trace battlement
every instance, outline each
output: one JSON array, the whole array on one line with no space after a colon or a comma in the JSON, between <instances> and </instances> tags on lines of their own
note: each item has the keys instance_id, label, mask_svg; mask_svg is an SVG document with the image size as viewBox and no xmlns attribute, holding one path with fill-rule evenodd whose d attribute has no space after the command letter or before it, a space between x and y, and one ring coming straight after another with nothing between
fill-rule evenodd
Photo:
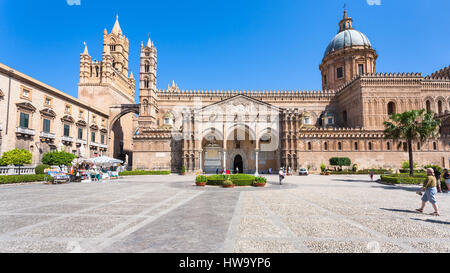
<instances>
[{"instance_id":1,"label":"battlement","mask_svg":"<svg viewBox=\"0 0 450 273\"><path fill-rule=\"evenodd\" d=\"M226 96L232 96L241 94L252 97L253 96L259 96L257 97L266 96L266 97L273 96L295 96L299 97L312 96L334 96L336 92L325 90L327 91L315 90L178 90L180 89L174 90L169 89L167 90L159 90L156 92L160 95L167 96L217 96L221 97Z\"/></svg>"},{"instance_id":2,"label":"battlement","mask_svg":"<svg viewBox=\"0 0 450 273\"><path fill-rule=\"evenodd\" d=\"M427 76L427 78L438 79L450 79L450 66L448 66L443 68L438 71L437 71L430 76Z\"/></svg>"}]
</instances>

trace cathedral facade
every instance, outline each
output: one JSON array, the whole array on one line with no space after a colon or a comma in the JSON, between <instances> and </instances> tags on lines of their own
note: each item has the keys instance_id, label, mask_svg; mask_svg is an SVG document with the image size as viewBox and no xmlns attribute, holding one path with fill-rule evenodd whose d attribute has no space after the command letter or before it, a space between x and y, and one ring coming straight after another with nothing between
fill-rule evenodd
<instances>
[{"instance_id":1,"label":"cathedral facade","mask_svg":"<svg viewBox=\"0 0 450 273\"><path fill-rule=\"evenodd\" d=\"M398 169L403 161L408 159L405 143L385 139L383 122L388 120L390 114L415 109L425 109L437 113L443 120L443 128L448 128L448 112L450 108L450 81L447 68L425 77L420 73L376 73L376 64L378 55L365 35L353 28L353 21L345 10L343 18L339 23L339 31L329 44L319 67L322 77L322 91L250 90L180 90L174 82L164 90L156 89L157 50L151 41L141 47L140 112L137 131L133 138L133 169L169 169L177 173L184 167L187 172L213 172L224 169L249 173L266 173L270 169L275 170L281 167L290 167L295 171L302 167L317 171L322 163L328 165L330 157L348 157L361 168L372 168L376 167ZM448 167L450 154L450 134L441 128L441 136L426 143L414 143L415 160L420 164L436 164Z\"/></svg>"}]
</instances>

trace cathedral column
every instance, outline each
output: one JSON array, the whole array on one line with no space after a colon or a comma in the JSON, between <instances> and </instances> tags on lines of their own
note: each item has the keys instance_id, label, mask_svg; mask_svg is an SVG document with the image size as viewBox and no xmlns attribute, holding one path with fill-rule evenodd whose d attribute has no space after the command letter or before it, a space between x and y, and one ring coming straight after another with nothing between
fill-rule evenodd
<instances>
[{"instance_id":1,"label":"cathedral column","mask_svg":"<svg viewBox=\"0 0 450 273\"><path fill-rule=\"evenodd\" d=\"M255 172L255 176L258 176L259 174L259 151L257 148L255 151L255 167L256 171Z\"/></svg>"}]
</instances>

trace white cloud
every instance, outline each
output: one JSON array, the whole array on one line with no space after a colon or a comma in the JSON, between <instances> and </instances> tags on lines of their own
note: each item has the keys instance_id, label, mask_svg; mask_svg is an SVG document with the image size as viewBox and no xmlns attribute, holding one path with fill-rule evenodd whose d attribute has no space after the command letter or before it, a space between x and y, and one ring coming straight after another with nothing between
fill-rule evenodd
<instances>
[{"instance_id":1,"label":"white cloud","mask_svg":"<svg viewBox=\"0 0 450 273\"><path fill-rule=\"evenodd\" d=\"M377 6L381 5L381 0L366 0L368 5L372 5L370 6L377 5Z\"/></svg>"},{"instance_id":2,"label":"white cloud","mask_svg":"<svg viewBox=\"0 0 450 273\"><path fill-rule=\"evenodd\" d=\"M81 5L81 0L66 0L67 4L71 6L76 5L78 6Z\"/></svg>"}]
</instances>

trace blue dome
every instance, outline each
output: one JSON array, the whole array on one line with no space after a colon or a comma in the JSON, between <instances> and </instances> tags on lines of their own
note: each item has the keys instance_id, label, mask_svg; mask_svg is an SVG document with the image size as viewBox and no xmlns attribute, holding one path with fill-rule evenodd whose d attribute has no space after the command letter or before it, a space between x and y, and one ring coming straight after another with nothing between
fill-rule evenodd
<instances>
[{"instance_id":1,"label":"blue dome","mask_svg":"<svg viewBox=\"0 0 450 273\"><path fill-rule=\"evenodd\" d=\"M325 52L324 57L325 57L337 50L353 46L364 46L371 47L371 44L368 38L362 33L356 30L352 29L348 29L338 33L329 44Z\"/></svg>"}]
</instances>

